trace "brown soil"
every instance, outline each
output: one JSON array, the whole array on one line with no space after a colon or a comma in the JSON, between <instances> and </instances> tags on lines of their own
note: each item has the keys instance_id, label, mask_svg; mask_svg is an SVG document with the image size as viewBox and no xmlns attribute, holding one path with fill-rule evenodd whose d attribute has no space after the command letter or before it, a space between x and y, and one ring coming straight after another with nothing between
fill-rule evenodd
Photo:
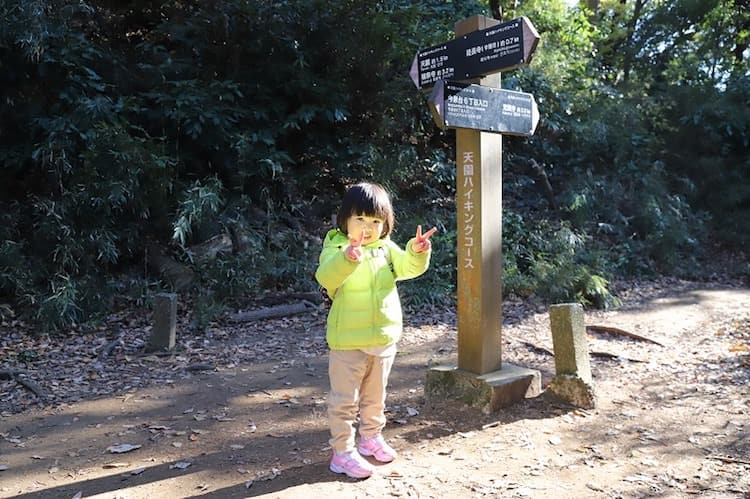
<instances>
[{"instance_id":1,"label":"brown soil","mask_svg":"<svg viewBox=\"0 0 750 499\"><path fill-rule=\"evenodd\" d=\"M185 312L178 347L172 356L143 354L150 318L125 314L113 318L99 330L58 340L20 335L21 323L3 323L0 370L21 370L46 393L45 403L13 378L0 381L0 498L162 498L321 497L518 498L750 497L750 289L663 280L658 283L630 283L621 293L623 307L613 311L586 311L586 324L622 329L660 344L619 334L590 333L589 341L597 398L597 409L585 410L561 405L541 395L489 416L451 401L427 403L422 390L427 366L452 362L456 355L455 317L449 312L411 314L391 380L387 436L401 456L366 480L354 480L328 472L329 447L325 413L327 374L322 312L250 324L216 324L202 332L192 331ZM555 376L547 309L528 301L509 301L504 304L503 361L541 370L543 387ZM127 452L113 453L122 443L138 447Z\"/></svg>"}]
</instances>

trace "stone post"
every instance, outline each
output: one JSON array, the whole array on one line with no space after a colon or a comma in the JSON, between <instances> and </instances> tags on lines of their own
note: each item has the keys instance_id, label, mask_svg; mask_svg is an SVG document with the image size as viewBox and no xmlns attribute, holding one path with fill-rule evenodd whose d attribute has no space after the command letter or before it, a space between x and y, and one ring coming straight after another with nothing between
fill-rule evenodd
<instances>
[{"instance_id":1,"label":"stone post","mask_svg":"<svg viewBox=\"0 0 750 499\"><path fill-rule=\"evenodd\" d=\"M595 405L595 399L584 320L583 308L580 304L574 303L551 305L549 312L555 359L556 375L546 390L555 397L575 406L592 409Z\"/></svg>"},{"instance_id":2,"label":"stone post","mask_svg":"<svg viewBox=\"0 0 750 499\"><path fill-rule=\"evenodd\" d=\"M154 322L149 342L149 349L154 350L165 350L170 351L175 347L176 339L176 322L177 296L173 293L161 293L154 296L153 309Z\"/></svg>"}]
</instances>

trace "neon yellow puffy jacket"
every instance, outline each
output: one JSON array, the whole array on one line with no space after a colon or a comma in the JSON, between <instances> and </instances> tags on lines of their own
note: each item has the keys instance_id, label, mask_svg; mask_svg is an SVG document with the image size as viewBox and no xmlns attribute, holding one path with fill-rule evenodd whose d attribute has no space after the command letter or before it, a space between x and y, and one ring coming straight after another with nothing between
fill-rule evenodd
<instances>
[{"instance_id":1,"label":"neon yellow puffy jacket","mask_svg":"<svg viewBox=\"0 0 750 499\"><path fill-rule=\"evenodd\" d=\"M327 320L327 341L330 348L336 350L351 350L387 346L399 340L402 330L402 309L395 281L413 278L423 274L429 266L430 252L416 253L411 250L414 239L410 240L404 250L388 238L379 240L364 247L364 258L361 263L348 260L343 251L349 244L347 236L337 229L329 231L325 238L319 260L319 266L315 275L316 279L326 290L333 301Z\"/></svg>"}]
</instances>

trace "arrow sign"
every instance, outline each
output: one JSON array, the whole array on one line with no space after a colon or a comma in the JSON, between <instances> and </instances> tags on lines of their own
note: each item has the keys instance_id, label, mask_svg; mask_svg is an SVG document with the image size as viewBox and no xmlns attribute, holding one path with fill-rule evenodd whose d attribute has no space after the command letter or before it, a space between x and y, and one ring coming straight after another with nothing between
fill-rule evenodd
<instances>
[{"instance_id":1,"label":"arrow sign","mask_svg":"<svg viewBox=\"0 0 750 499\"><path fill-rule=\"evenodd\" d=\"M410 71L410 75L417 88L422 89L431 87L440 80L468 80L503 71L507 71L530 63L532 55L538 44L540 36L527 17L521 17L516 19L481 30L469 33L461 37L417 52Z\"/></svg>"},{"instance_id":2,"label":"arrow sign","mask_svg":"<svg viewBox=\"0 0 750 499\"><path fill-rule=\"evenodd\" d=\"M440 128L465 128L512 135L529 136L533 135L539 120L539 111L534 98L531 94L472 84L439 81L434 87L429 100L429 105L436 123Z\"/></svg>"}]
</instances>

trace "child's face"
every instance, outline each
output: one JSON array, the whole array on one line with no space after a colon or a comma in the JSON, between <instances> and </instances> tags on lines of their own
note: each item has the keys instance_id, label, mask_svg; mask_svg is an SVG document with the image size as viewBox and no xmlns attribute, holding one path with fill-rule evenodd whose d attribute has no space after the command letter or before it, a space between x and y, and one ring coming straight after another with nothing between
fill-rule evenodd
<instances>
[{"instance_id":1,"label":"child's face","mask_svg":"<svg viewBox=\"0 0 750 499\"><path fill-rule=\"evenodd\" d=\"M364 238L362 244L367 245L380 239L384 228L384 221L380 218L363 215L352 215L347 221L347 233L349 237L355 240L359 240L361 233L364 232Z\"/></svg>"}]
</instances>

